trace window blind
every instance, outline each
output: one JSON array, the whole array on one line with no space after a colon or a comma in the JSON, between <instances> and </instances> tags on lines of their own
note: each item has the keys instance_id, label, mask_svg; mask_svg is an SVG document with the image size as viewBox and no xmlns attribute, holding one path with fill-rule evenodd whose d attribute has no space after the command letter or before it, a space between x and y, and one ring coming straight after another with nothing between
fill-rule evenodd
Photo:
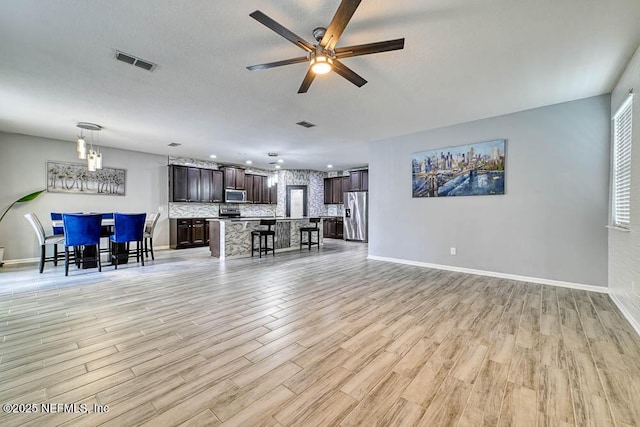
<instances>
[{"instance_id":1,"label":"window blind","mask_svg":"<svg viewBox=\"0 0 640 427\"><path fill-rule=\"evenodd\" d=\"M614 226L628 229L630 226L630 202L631 180L631 159L632 137L632 108L633 96L630 95L613 117L614 139L613 161L612 222Z\"/></svg>"}]
</instances>

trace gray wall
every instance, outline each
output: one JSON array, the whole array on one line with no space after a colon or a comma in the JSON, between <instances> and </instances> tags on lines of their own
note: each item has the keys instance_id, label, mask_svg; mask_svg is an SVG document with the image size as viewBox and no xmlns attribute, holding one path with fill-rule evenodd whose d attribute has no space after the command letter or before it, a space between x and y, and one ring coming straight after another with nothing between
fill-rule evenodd
<instances>
[{"instance_id":1,"label":"gray wall","mask_svg":"<svg viewBox=\"0 0 640 427\"><path fill-rule=\"evenodd\" d=\"M606 95L447 127L370 143L370 255L600 286L607 286L607 224L609 168L610 98ZM411 156L414 152L491 140L506 138L506 194L499 196L476 196L441 198L411 198ZM450 255L450 247L457 247L457 256Z\"/></svg>"},{"instance_id":2,"label":"gray wall","mask_svg":"<svg viewBox=\"0 0 640 427\"><path fill-rule=\"evenodd\" d=\"M627 97L629 90L633 88L635 93L632 114L632 130L631 203L631 231L609 230L609 276L610 294L627 314L640 334L640 236L638 232L640 228L640 46L621 77L612 94L611 106L612 114L616 112L619 107Z\"/></svg>"},{"instance_id":3,"label":"gray wall","mask_svg":"<svg viewBox=\"0 0 640 427\"><path fill-rule=\"evenodd\" d=\"M37 257L39 253L39 248L35 234L23 216L27 212L35 212L44 224L47 233L51 233L49 216L51 211L64 212L89 211L106 212L157 212L161 206L164 210L157 226L153 245L160 246L168 245L167 197L168 191L167 157L163 156L101 147L104 166L127 169L126 196L79 195L55 193L43 193L34 201L15 206L0 224L0 245L5 247L5 260L27 259ZM51 160L78 163L83 163L76 156L75 142L61 141L30 136L0 133L0 208L2 212L12 202L26 194L46 187L46 161Z\"/></svg>"}]
</instances>

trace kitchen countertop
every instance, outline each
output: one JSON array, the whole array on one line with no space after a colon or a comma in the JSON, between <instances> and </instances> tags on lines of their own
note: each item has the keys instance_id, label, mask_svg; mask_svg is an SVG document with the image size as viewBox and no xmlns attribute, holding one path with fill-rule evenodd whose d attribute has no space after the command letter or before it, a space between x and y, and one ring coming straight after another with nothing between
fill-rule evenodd
<instances>
[{"instance_id":1,"label":"kitchen countertop","mask_svg":"<svg viewBox=\"0 0 640 427\"><path fill-rule=\"evenodd\" d=\"M235 222L258 221L266 219L274 219L278 221L284 221L303 220L307 220L311 217L284 217L280 216L278 217L268 216L263 217L247 217L225 218L221 217L219 218L215 218L207 219L207 221L216 221Z\"/></svg>"}]
</instances>

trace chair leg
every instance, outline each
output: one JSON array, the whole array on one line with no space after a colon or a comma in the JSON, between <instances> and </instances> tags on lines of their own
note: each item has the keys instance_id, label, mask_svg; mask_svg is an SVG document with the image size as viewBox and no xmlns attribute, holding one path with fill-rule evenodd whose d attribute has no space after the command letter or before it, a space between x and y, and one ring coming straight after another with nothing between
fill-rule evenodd
<instances>
[{"instance_id":1,"label":"chair leg","mask_svg":"<svg viewBox=\"0 0 640 427\"><path fill-rule=\"evenodd\" d=\"M259 258L261 258L262 252L262 236L259 236Z\"/></svg>"},{"instance_id":2,"label":"chair leg","mask_svg":"<svg viewBox=\"0 0 640 427\"><path fill-rule=\"evenodd\" d=\"M140 257L142 265L142 266L146 265L144 263L145 260L142 251L142 241L138 241L137 244L138 251L140 252Z\"/></svg>"},{"instance_id":3,"label":"chair leg","mask_svg":"<svg viewBox=\"0 0 640 427\"><path fill-rule=\"evenodd\" d=\"M43 273L45 258L46 247L45 245L41 245L41 253L39 265L39 273Z\"/></svg>"},{"instance_id":4,"label":"chair leg","mask_svg":"<svg viewBox=\"0 0 640 427\"><path fill-rule=\"evenodd\" d=\"M58 264L58 245L56 244L54 244L54 256L53 260L54 266L57 266Z\"/></svg>"},{"instance_id":5,"label":"chair leg","mask_svg":"<svg viewBox=\"0 0 640 427\"><path fill-rule=\"evenodd\" d=\"M68 276L69 268L69 250L67 246L65 246L65 276Z\"/></svg>"},{"instance_id":6,"label":"chair leg","mask_svg":"<svg viewBox=\"0 0 640 427\"><path fill-rule=\"evenodd\" d=\"M152 259L153 260L155 260L154 256L153 245L153 237L152 237L149 239L150 251Z\"/></svg>"},{"instance_id":7,"label":"chair leg","mask_svg":"<svg viewBox=\"0 0 640 427\"><path fill-rule=\"evenodd\" d=\"M101 262L100 247L100 243L98 243L97 246L97 255L98 271L101 272Z\"/></svg>"},{"instance_id":8,"label":"chair leg","mask_svg":"<svg viewBox=\"0 0 640 427\"><path fill-rule=\"evenodd\" d=\"M272 256L275 256L275 235L272 235ZM265 237L265 244L266 246L267 238L267 237Z\"/></svg>"},{"instance_id":9,"label":"chair leg","mask_svg":"<svg viewBox=\"0 0 640 427\"><path fill-rule=\"evenodd\" d=\"M116 244L113 246L114 250L113 248L114 255L111 256L114 257L115 257L115 268L117 271L118 265L118 259L119 261L118 253L118 249L119 245L117 244Z\"/></svg>"}]
</instances>

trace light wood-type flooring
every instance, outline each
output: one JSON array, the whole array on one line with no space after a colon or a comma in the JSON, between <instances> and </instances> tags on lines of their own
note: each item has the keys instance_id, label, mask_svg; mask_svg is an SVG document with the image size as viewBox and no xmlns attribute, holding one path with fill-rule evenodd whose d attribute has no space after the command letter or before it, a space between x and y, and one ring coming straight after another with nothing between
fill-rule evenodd
<instances>
[{"instance_id":1,"label":"light wood-type flooring","mask_svg":"<svg viewBox=\"0 0 640 427\"><path fill-rule=\"evenodd\" d=\"M35 405L39 413L0 413L0 425L127 425L352 426L511 426L640 426L640 340L607 295L367 260L367 245L328 240L322 250L281 253L261 258L221 261L208 257L208 250L162 251L144 267L134 264L98 271L73 269L66 279L62 267L47 266L40 276L36 266L5 266L0 273L0 403ZM63 413L44 415L42 403L85 404L89 413L63 412L70 407L53 406ZM94 405L108 405L108 412L93 413Z\"/></svg>"}]
</instances>

